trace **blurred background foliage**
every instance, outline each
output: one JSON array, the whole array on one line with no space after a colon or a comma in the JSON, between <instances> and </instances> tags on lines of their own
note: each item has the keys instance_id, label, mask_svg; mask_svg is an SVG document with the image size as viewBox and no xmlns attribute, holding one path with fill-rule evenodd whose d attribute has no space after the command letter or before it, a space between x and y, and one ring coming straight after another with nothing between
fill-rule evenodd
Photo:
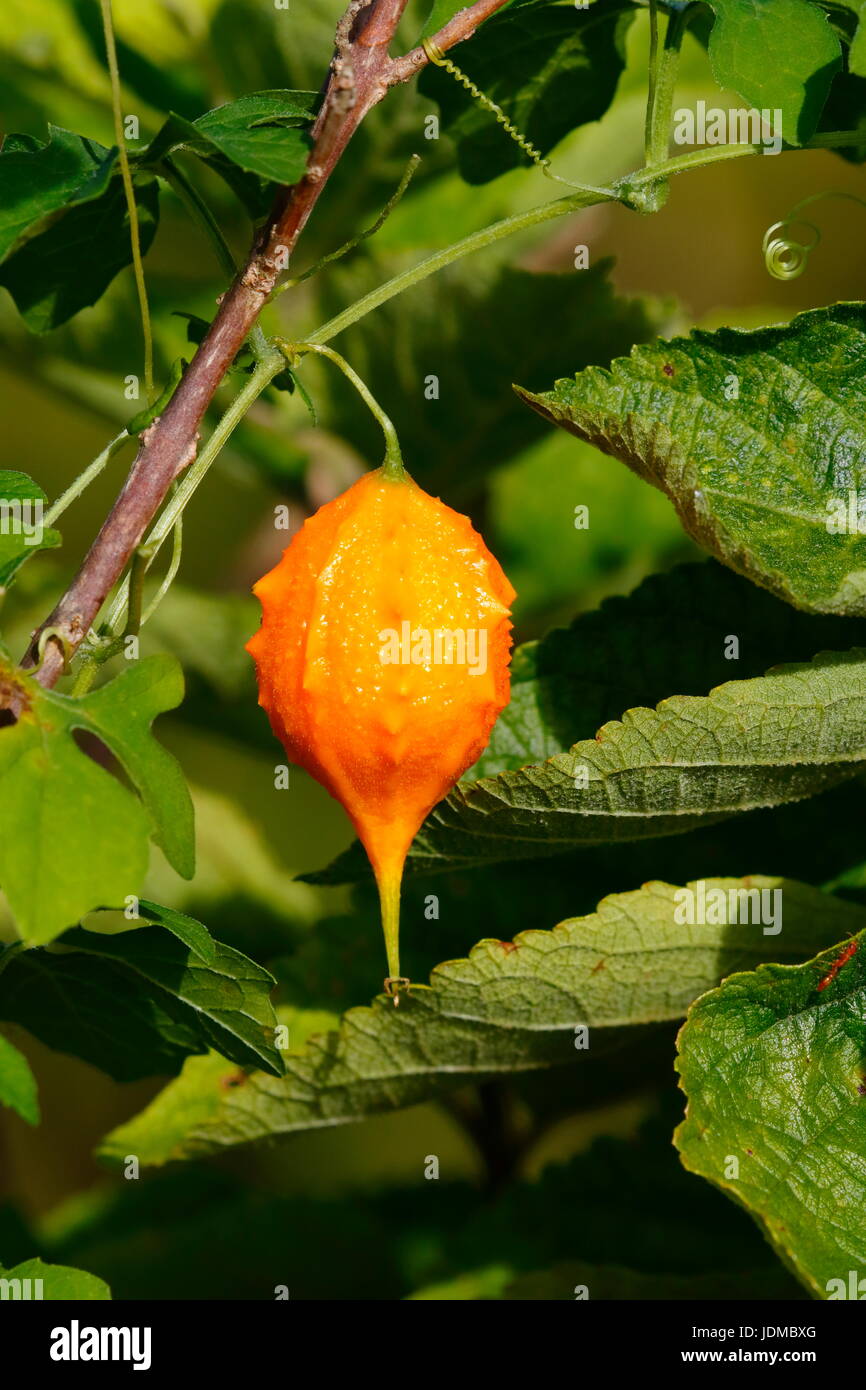
<instances>
[{"instance_id":1,"label":"blurred background foliage","mask_svg":"<svg viewBox=\"0 0 866 1390\"><path fill-rule=\"evenodd\" d=\"M757 1269L765 1290L793 1292L754 1230L720 1195L680 1170L668 1138L679 1109L671 1081L673 1029L658 1029L634 1052L524 1081L444 1106L427 1106L134 1183L98 1170L91 1156L96 1139L155 1094L158 1081L123 1085L10 1029L38 1074L44 1119L38 1131L0 1110L0 1257L7 1266L38 1252L106 1277L118 1297L269 1297L278 1282L300 1297L496 1297L513 1276L574 1258L607 1268L680 1275ZM768 324L829 301L863 296L866 239L851 234L861 213L829 200L818 210L824 239L803 278L782 284L764 272L761 237L801 197L824 188L857 190L859 171L827 152L742 160L680 177L663 212L647 218L606 206L489 249L393 301L336 340L397 422L408 465L425 487L471 514L517 587L516 639L527 640L695 553L667 501L615 462L543 424L513 399L511 381L539 390L558 376L627 352L633 342L695 326ZM315 888L294 878L325 863L352 838L341 809L299 771L287 791L274 790L274 765L283 759L257 706L245 641L259 621L249 585L276 560L288 537L273 526L274 507L287 502L293 526L381 458L376 426L332 367L307 359L300 374L319 412L316 429L299 395L272 391L254 407L186 514L182 576L145 632L141 649L176 652L188 675L188 700L159 733L180 759L196 792L199 873L186 885L155 851L147 895L199 915L216 935L274 968L285 1003L332 1012L366 1000L381 986L379 925L369 891ZM292 269L299 271L374 221L414 152L424 157L409 191L376 237L269 307L267 328L297 339L376 283L481 225L554 196L538 171L513 171L478 189L459 180L448 139L426 140L423 121L436 107L412 87L395 90L356 136L304 235ZM190 117L259 88L319 88L343 0L293 0L286 11L265 0L114 0L125 112L139 115L142 141L155 133L167 108ZM809 815L791 807L775 819L776 862L746 863L754 824L609 853L437 880L440 920L424 919L424 881L410 880L404 917L405 952L413 978L478 941L590 910L603 894L665 876L681 882L705 872L797 872L796 845L815 834ZM124 398L124 377L142 369L133 275L123 272L100 303L45 338L28 335L4 290L0 296L0 467L28 471L53 498L137 408ZM112 144L110 94L94 0L4 0L0 29L2 128L44 138L48 121ZM188 346L185 313L210 319L225 283L210 248L167 188L158 233L146 262L160 380ZM561 176L607 182L641 163L648 32L642 14L629 33L627 64L611 111L562 142L553 161ZM5 617L16 650L74 570L119 487L132 450L125 450L63 520L63 546L26 567ZM200 165L194 173L237 256L245 255L251 227L226 185ZM702 46L687 38L680 85L682 104L718 100ZM827 878L851 860L842 847L814 861ZM402 28L407 48L427 16L418 0ZM440 1181L423 1179L427 1155L439 1156ZM589 246L590 270L572 268L579 244ZM439 376L439 400L425 399L424 379ZM579 505L589 507L589 529L574 528ZM238 388L236 376L221 389L218 406Z\"/></svg>"}]
</instances>

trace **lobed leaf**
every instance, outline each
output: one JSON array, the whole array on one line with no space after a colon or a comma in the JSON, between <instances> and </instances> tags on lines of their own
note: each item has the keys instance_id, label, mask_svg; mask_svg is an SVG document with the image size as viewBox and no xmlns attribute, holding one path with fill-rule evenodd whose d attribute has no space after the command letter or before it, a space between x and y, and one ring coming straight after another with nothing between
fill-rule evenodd
<instances>
[{"instance_id":1,"label":"lobed leaf","mask_svg":"<svg viewBox=\"0 0 866 1390\"><path fill-rule=\"evenodd\" d=\"M44 527L42 521L43 509L47 501L45 493L28 475L18 471L0 470L0 590L9 586L18 570L27 559L39 551L61 545L61 536L55 529Z\"/></svg>"},{"instance_id":2,"label":"lobed leaf","mask_svg":"<svg viewBox=\"0 0 866 1390\"><path fill-rule=\"evenodd\" d=\"M156 715L176 706L183 696L182 674L173 657L157 656L141 661L95 691L79 699L43 690L32 678L6 664L0 665L0 681L23 698L24 708L16 723L0 730L0 880L23 938L34 944L47 942L85 913L104 903L119 903L138 890L147 865L149 839L152 834L174 867L187 878L195 867L192 805L181 770L175 759L154 740L149 728ZM141 798L81 750L73 735L79 730L94 737L116 757Z\"/></svg>"}]
</instances>

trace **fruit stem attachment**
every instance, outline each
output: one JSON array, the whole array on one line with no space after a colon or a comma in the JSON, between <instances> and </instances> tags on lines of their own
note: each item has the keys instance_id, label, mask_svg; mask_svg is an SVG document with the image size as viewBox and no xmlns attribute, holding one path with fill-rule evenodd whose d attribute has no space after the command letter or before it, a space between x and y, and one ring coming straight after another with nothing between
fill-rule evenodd
<instances>
[{"instance_id":1,"label":"fruit stem attachment","mask_svg":"<svg viewBox=\"0 0 866 1390\"><path fill-rule=\"evenodd\" d=\"M376 873L389 973L384 982L385 993L393 999L395 1007L399 1004L400 991L407 988L410 982L408 978L400 975L399 940L402 864L398 870L386 869Z\"/></svg>"},{"instance_id":2,"label":"fruit stem attachment","mask_svg":"<svg viewBox=\"0 0 866 1390\"><path fill-rule=\"evenodd\" d=\"M288 344L276 338L274 342L293 367L306 352L311 352L324 356L335 363L352 384L380 425L385 438L386 448L383 470L384 475L394 480L403 480L406 475L399 441L394 424L363 381L346 360L332 348L319 343Z\"/></svg>"}]
</instances>

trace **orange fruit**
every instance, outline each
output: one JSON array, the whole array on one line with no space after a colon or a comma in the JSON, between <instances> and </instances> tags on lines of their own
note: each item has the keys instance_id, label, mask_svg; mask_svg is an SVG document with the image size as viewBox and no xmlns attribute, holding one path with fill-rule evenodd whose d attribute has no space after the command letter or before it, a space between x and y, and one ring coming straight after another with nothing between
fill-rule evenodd
<instances>
[{"instance_id":1,"label":"orange fruit","mask_svg":"<svg viewBox=\"0 0 866 1390\"><path fill-rule=\"evenodd\" d=\"M253 587L262 605L262 626L246 646L256 661L260 702L291 762L305 768L344 806L369 856L379 888L389 967L389 991L400 980L398 939L400 886L406 853L426 815L480 755L509 694L512 586L469 520L423 490L406 474L395 477L380 467L307 519L275 567Z\"/></svg>"}]
</instances>

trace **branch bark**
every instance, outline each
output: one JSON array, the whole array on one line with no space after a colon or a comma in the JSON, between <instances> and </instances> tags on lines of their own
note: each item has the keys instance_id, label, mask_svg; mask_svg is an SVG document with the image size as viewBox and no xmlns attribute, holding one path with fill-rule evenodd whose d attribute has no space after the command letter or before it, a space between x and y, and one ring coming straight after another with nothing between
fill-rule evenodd
<instances>
[{"instance_id":1,"label":"branch bark","mask_svg":"<svg viewBox=\"0 0 866 1390\"><path fill-rule=\"evenodd\" d=\"M408 0L352 0L338 26L328 82L312 133L312 147L304 177L296 186L281 190L243 268L222 299L216 317L162 415L142 434L139 449L123 488L67 592L34 634L22 665L30 669L37 665L41 634L50 630L35 678L46 689L53 686L64 671L67 659L83 641L162 503L174 479L195 459L201 421L222 379L255 322L331 174L360 123L392 86L409 80L428 62L423 47L395 61L387 54ZM480 22L505 4L505 0L479 0L458 13L433 39L442 52L472 35Z\"/></svg>"}]
</instances>

